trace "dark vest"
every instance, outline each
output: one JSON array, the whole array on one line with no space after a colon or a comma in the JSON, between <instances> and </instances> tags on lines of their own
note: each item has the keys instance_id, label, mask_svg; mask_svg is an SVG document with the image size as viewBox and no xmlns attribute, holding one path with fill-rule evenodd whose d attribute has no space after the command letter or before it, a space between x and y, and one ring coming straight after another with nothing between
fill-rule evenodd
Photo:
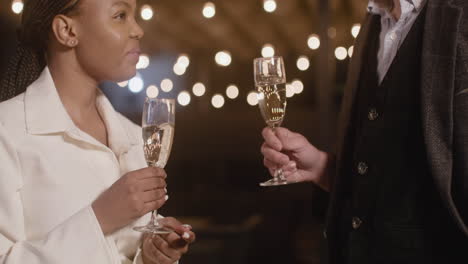
<instances>
[{"instance_id":1,"label":"dark vest","mask_svg":"<svg viewBox=\"0 0 468 264\"><path fill-rule=\"evenodd\" d=\"M351 136L354 140L345 165L349 173L344 181L349 188L343 193L339 218L339 245L333 250L340 254L341 263L357 264L374 263L412 263L468 263L466 260L450 262L463 252L463 239L442 203L433 183L426 157L420 109L421 65L421 56L425 10L422 11L405 39L382 83L378 85L377 74L377 52L379 48L380 19L375 20L367 46L363 69L361 73L352 122Z\"/></svg>"}]
</instances>

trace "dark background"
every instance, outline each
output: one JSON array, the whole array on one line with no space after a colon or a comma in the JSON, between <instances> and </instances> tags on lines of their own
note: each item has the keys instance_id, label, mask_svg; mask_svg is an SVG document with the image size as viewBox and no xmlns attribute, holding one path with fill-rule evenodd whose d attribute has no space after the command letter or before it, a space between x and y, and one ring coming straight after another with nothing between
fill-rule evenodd
<instances>
[{"instance_id":1,"label":"dark background","mask_svg":"<svg viewBox=\"0 0 468 264\"><path fill-rule=\"evenodd\" d=\"M146 33L142 43L143 52L151 57L150 67L139 71L145 82L145 88L150 84L158 85L163 78L170 78L174 83L174 89L169 93L160 92L160 96L176 98L178 93L185 90L190 92L193 84L201 80L208 90L203 97L193 97L189 106L177 105L176 132L172 153L167 167L170 201L160 210L161 214L174 216L194 227L198 239L181 263L187 264L200 263L279 263L304 264L323 263L325 250L322 232L328 195L311 184L297 184L280 187L260 188L257 183L268 179L269 174L262 164L260 149L262 143L261 130L265 126L257 106L249 106L246 101L247 94L253 90L252 58L261 56L261 47L268 42L275 47L276 55L284 56L288 81L299 78L304 84L304 91L288 99L287 112L283 126L303 134L316 146L327 151L333 150L336 124L349 58L342 61L335 59L334 51L337 46L350 47L355 40L350 32L352 24L361 22L365 13L366 0L277 0L277 10L270 14L262 9L263 0L213 0L217 12L214 18L206 19L201 12L205 1L195 0L138 1L139 8L144 4L150 4L156 15L149 21L139 20ZM0 0L0 72L4 72L9 58L14 53L16 42L15 32L21 17L11 12L11 0ZM102 88L116 109L136 123L141 124L141 109L146 90L135 94L112 83L104 83ZM236 84L241 92L236 100L227 99L223 108L217 109L211 105L211 96L217 93L224 94L228 84ZM172 67L180 53L188 54L191 62L185 74L179 77L172 72ZM231 51L232 61L230 67L219 67L214 60L214 55L221 50ZM320 35L321 45L317 51L307 47L307 37L313 33ZM307 71L298 71L296 61L301 54L309 57L311 65Z\"/></svg>"}]
</instances>

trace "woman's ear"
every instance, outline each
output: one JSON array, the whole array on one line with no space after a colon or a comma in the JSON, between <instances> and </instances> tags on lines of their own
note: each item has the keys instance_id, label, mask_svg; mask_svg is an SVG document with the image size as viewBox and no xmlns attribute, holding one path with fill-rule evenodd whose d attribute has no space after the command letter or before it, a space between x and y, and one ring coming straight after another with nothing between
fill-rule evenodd
<instances>
[{"instance_id":1,"label":"woman's ear","mask_svg":"<svg viewBox=\"0 0 468 264\"><path fill-rule=\"evenodd\" d=\"M73 48L78 45L78 41L76 31L76 25L74 20L64 15L58 15L53 19L52 26L52 32L57 42L66 47Z\"/></svg>"}]
</instances>

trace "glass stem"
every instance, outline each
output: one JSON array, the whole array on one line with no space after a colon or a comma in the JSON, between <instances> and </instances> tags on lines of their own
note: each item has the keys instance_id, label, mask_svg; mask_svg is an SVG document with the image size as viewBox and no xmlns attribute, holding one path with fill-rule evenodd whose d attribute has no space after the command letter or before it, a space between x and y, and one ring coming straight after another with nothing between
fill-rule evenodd
<instances>
[{"instance_id":1,"label":"glass stem","mask_svg":"<svg viewBox=\"0 0 468 264\"><path fill-rule=\"evenodd\" d=\"M158 221L157 218L157 210L153 210L151 216L151 220L150 222L153 226L158 227L160 226Z\"/></svg>"},{"instance_id":2,"label":"glass stem","mask_svg":"<svg viewBox=\"0 0 468 264\"><path fill-rule=\"evenodd\" d=\"M273 177L275 181L280 181L284 180L283 170L281 168L274 170L274 175ZM271 130L272 128L273 133L275 133L276 128L280 126L278 125L271 125Z\"/></svg>"}]
</instances>

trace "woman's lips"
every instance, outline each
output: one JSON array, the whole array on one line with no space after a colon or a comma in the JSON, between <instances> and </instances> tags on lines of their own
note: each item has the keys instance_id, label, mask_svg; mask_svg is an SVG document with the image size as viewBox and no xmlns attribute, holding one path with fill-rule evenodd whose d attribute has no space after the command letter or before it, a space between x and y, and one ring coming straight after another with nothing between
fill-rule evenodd
<instances>
[{"instance_id":1,"label":"woman's lips","mask_svg":"<svg viewBox=\"0 0 468 264\"><path fill-rule=\"evenodd\" d=\"M127 54L132 60L133 62L134 60L136 64L139 60L139 59L141 52L139 49L134 49L130 50Z\"/></svg>"}]
</instances>

